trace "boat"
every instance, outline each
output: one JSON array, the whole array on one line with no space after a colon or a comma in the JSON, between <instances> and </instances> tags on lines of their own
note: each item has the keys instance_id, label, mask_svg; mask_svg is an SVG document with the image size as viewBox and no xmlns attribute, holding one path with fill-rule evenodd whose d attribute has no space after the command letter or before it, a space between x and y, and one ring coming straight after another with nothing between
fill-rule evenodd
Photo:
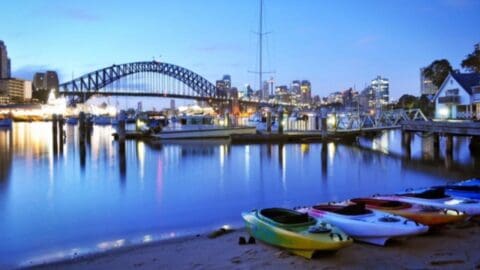
<instances>
[{"instance_id":1,"label":"boat","mask_svg":"<svg viewBox=\"0 0 480 270\"><path fill-rule=\"evenodd\" d=\"M453 197L445 193L445 188L430 188L428 189L422 189L394 195L380 196L376 196L376 198L383 199L399 201L435 207L440 208L444 208L456 210L462 212L464 212L468 215L480 215L480 201L472 199L461 197Z\"/></svg>"},{"instance_id":2,"label":"boat","mask_svg":"<svg viewBox=\"0 0 480 270\"><path fill-rule=\"evenodd\" d=\"M380 211L404 217L430 227L443 225L457 222L465 220L468 216L464 213L454 210L438 208L416 204L392 200L373 198L355 198L349 200L349 203L358 204L364 204L367 209Z\"/></svg>"},{"instance_id":3,"label":"boat","mask_svg":"<svg viewBox=\"0 0 480 270\"><path fill-rule=\"evenodd\" d=\"M380 246L384 246L390 238L401 238L421 234L428 231L430 227L400 216L386 213L374 210L366 209L364 204L355 204L351 205L343 204L319 204L307 209L308 214L313 217L331 224L338 227L357 241L364 242Z\"/></svg>"},{"instance_id":4,"label":"boat","mask_svg":"<svg viewBox=\"0 0 480 270\"><path fill-rule=\"evenodd\" d=\"M113 119L109 116L103 115L99 115L101 116L95 116L93 119L93 124L98 125L110 125L112 120Z\"/></svg>"},{"instance_id":5,"label":"boat","mask_svg":"<svg viewBox=\"0 0 480 270\"><path fill-rule=\"evenodd\" d=\"M13 123L13 120L10 118L3 118L1 119L0 120L0 128L11 128Z\"/></svg>"},{"instance_id":6,"label":"boat","mask_svg":"<svg viewBox=\"0 0 480 270\"><path fill-rule=\"evenodd\" d=\"M451 184L443 186L435 187L438 188L445 188L445 192L449 195L455 197L462 197L472 199L480 200L480 179L476 178L477 179L472 179L460 182L455 184Z\"/></svg>"},{"instance_id":7,"label":"boat","mask_svg":"<svg viewBox=\"0 0 480 270\"><path fill-rule=\"evenodd\" d=\"M77 125L78 123L78 118L76 117L69 117L66 119L66 123L69 125Z\"/></svg>"},{"instance_id":8,"label":"boat","mask_svg":"<svg viewBox=\"0 0 480 270\"><path fill-rule=\"evenodd\" d=\"M281 208L266 208L268 209L257 210L241 213L245 222L247 231L255 238L262 241L275 246L286 249L294 254L310 259L314 254L327 251L332 252L336 251L351 244L353 240L338 228L325 222L319 222L305 214L293 210Z\"/></svg>"},{"instance_id":9,"label":"boat","mask_svg":"<svg viewBox=\"0 0 480 270\"><path fill-rule=\"evenodd\" d=\"M184 128L177 130L171 130L165 129L159 132L152 135L152 138L157 139L163 140L196 139L209 139L228 138L233 135L256 134L256 127L231 127L209 126L195 126L197 127Z\"/></svg>"}]
</instances>

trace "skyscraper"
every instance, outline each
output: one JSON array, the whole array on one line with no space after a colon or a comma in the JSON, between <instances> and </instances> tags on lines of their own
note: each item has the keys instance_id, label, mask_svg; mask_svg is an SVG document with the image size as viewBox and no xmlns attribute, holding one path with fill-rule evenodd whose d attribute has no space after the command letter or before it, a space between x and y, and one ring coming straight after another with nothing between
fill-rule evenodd
<instances>
[{"instance_id":1,"label":"skyscraper","mask_svg":"<svg viewBox=\"0 0 480 270\"><path fill-rule=\"evenodd\" d=\"M435 95L438 90L438 87L435 86L431 80L425 77L424 72L425 68L421 68L420 71L420 89L421 95Z\"/></svg>"},{"instance_id":2,"label":"skyscraper","mask_svg":"<svg viewBox=\"0 0 480 270\"><path fill-rule=\"evenodd\" d=\"M3 41L0 40L0 79L10 78L11 76L11 62L9 58L8 57L7 48Z\"/></svg>"},{"instance_id":3,"label":"skyscraper","mask_svg":"<svg viewBox=\"0 0 480 270\"><path fill-rule=\"evenodd\" d=\"M231 88L232 87L231 80L231 76L227 74L223 76L223 78L224 84L227 90Z\"/></svg>"},{"instance_id":4,"label":"skyscraper","mask_svg":"<svg viewBox=\"0 0 480 270\"><path fill-rule=\"evenodd\" d=\"M382 78L381 76L377 76L376 78L371 81L371 86L374 92L375 97L376 107L378 108L384 105L387 105L389 101L389 80L386 78Z\"/></svg>"},{"instance_id":5,"label":"skyscraper","mask_svg":"<svg viewBox=\"0 0 480 270\"><path fill-rule=\"evenodd\" d=\"M304 103L310 103L311 101L311 83L307 80L303 80L301 83L300 90L301 88L301 101Z\"/></svg>"}]
</instances>

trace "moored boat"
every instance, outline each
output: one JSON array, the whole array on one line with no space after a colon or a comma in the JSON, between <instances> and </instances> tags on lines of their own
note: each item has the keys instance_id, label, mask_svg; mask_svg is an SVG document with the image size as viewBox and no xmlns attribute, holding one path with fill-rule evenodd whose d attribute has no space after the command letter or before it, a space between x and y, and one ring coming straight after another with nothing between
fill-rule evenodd
<instances>
[{"instance_id":1,"label":"moored boat","mask_svg":"<svg viewBox=\"0 0 480 270\"><path fill-rule=\"evenodd\" d=\"M11 118L1 118L0 121L0 127L7 128L8 128L12 127L13 121Z\"/></svg>"},{"instance_id":2,"label":"moored boat","mask_svg":"<svg viewBox=\"0 0 480 270\"><path fill-rule=\"evenodd\" d=\"M66 121L67 124L70 125L76 125L78 122L78 118L76 117L68 117Z\"/></svg>"},{"instance_id":3,"label":"moored boat","mask_svg":"<svg viewBox=\"0 0 480 270\"><path fill-rule=\"evenodd\" d=\"M469 215L480 215L480 201L472 199L460 197L453 197L445 193L445 188L432 188L430 189L426 189L399 194L393 195L382 196L378 196L375 198L383 199L407 202L408 203L413 203L423 205L431 206L439 208L444 208L456 210L462 212L464 212Z\"/></svg>"},{"instance_id":4,"label":"moored boat","mask_svg":"<svg viewBox=\"0 0 480 270\"><path fill-rule=\"evenodd\" d=\"M373 198L357 198L349 200L351 203L358 204L364 204L367 209L376 210L398 215L429 226L437 226L457 222L464 220L468 217L465 213L456 210L444 209L416 204L392 200Z\"/></svg>"},{"instance_id":5,"label":"moored boat","mask_svg":"<svg viewBox=\"0 0 480 270\"><path fill-rule=\"evenodd\" d=\"M297 255L310 258L317 252L326 251L336 251L352 243L351 238L338 228L327 223L323 222L319 223L314 219L303 213L288 209L278 208L270 208L241 213L245 222L247 230L251 235L257 239L278 247L284 248Z\"/></svg>"},{"instance_id":6,"label":"moored boat","mask_svg":"<svg viewBox=\"0 0 480 270\"><path fill-rule=\"evenodd\" d=\"M307 209L309 215L318 219L323 220L336 226L355 239L359 241L384 246L389 239L396 238L402 238L427 232L429 227L403 217L365 208L363 204L348 205L342 204L320 204Z\"/></svg>"}]
</instances>

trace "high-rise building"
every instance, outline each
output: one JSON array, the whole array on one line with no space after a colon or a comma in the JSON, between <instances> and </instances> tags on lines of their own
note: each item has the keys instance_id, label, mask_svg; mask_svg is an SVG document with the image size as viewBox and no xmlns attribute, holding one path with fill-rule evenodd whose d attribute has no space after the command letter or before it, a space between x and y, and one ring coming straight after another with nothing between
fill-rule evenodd
<instances>
[{"instance_id":1,"label":"high-rise building","mask_svg":"<svg viewBox=\"0 0 480 270\"><path fill-rule=\"evenodd\" d=\"M438 87L435 86L431 80L425 77L424 72L425 68L421 68L420 71L420 94L423 95L435 95L438 90Z\"/></svg>"},{"instance_id":2,"label":"high-rise building","mask_svg":"<svg viewBox=\"0 0 480 270\"><path fill-rule=\"evenodd\" d=\"M268 100L269 98L269 83L268 81L264 81L262 87L261 96L261 100Z\"/></svg>"},{"instance_id":3,"label":"high-rise building","mask_svg":"<svg viewBox=\"0 0 480 270\"><path fill-rule=\"evenodd\" d=\"M7 48L3 41L0 40L0 79L6 79L11 77L11 62L9 58L8 57Z\"/></svg>"},{"instance_id":4,"label":"high-rise building","mask_svg":"<svg viewBox=\"0 0 480 270\"><path fill-rule=\"evenodd\" d=\"M21 80L19 79L9 78L7 79L0 79L0 93L6 96L8 96L11 101L16 102L22 102L30 100L32 97L32 81Z\"/></svg>"},{"instance_id":5,"label":"high-rise building","mask_svg":"<svg viewBox=\"0 0 480 270\"><path fill-rule=\"evenodd\" d=\"M231 76L227 74L223 76L223 80L226 88L227 88L227 90L231 88L232 87L231 80Z\"/></svg>"},{"instance_id":6,"label":"high-rise building","mask_svg":"<svg viewBox=\"0 0 480 270\"><path fill-rule=\"evenodd\" d=\"M293 82L292 80L291 88L290 88L292 93L299 95L301 94L301 82L298 80L294 80Z\"/></svg>"},{"instance_id":7,"label":"high-rise building","mask_svg":"<svg viewBox=\"0 0 480 270\"><path fill-rule=\"evenodd\" d=\"M375 100L376 108L380 108L383 106L388 104L389 100L389 80L386 78L382 78L381 76L377 76L376 78L371 81L371 87L373 91L375 96Z\"/></svg>"},{"instance_id":8,"label":"high-rise building","mask_svg":"<svg viewBox=\"0 0 480 270\"><path fill-rule=\"evenodd\" d=\"M301 83L300 89L301 91L301 101L304 103L310 103L311 101L311 83L307 80L303 80Z\"/></svg>"},{"instance_id":9,"label":"high-rise building","mask_svg":"<svg viewBox=\"0 0 480 270\"><path fill-rule=\"evenodd\" d=\"M58 91L59 85L59 81L57 73L54 71L47 71L44 73L36 73L34 76L32 85L33 90L32 97L43 102L47 102L50 94L53 90L54 93Z\"/></svg>"}]
</instances>

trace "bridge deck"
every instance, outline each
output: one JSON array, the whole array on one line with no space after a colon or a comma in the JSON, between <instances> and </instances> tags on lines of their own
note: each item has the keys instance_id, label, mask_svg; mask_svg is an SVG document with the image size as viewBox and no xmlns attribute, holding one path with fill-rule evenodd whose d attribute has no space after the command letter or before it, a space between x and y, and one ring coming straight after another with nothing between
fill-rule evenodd
<instances>
[{"instance_id":1,"label":"bridge deck","mask_svg":"<svg viewBox=\"0 0 480 270\"><path fill-rule=\"evenodd\" d=\"M403 121L401 124L402 130L406 131L421 132L430 132L435 133L455 135L466 136L480 136L480 122L466 121L457 122L451 121Z\"/></svg>"}]
</instances>

